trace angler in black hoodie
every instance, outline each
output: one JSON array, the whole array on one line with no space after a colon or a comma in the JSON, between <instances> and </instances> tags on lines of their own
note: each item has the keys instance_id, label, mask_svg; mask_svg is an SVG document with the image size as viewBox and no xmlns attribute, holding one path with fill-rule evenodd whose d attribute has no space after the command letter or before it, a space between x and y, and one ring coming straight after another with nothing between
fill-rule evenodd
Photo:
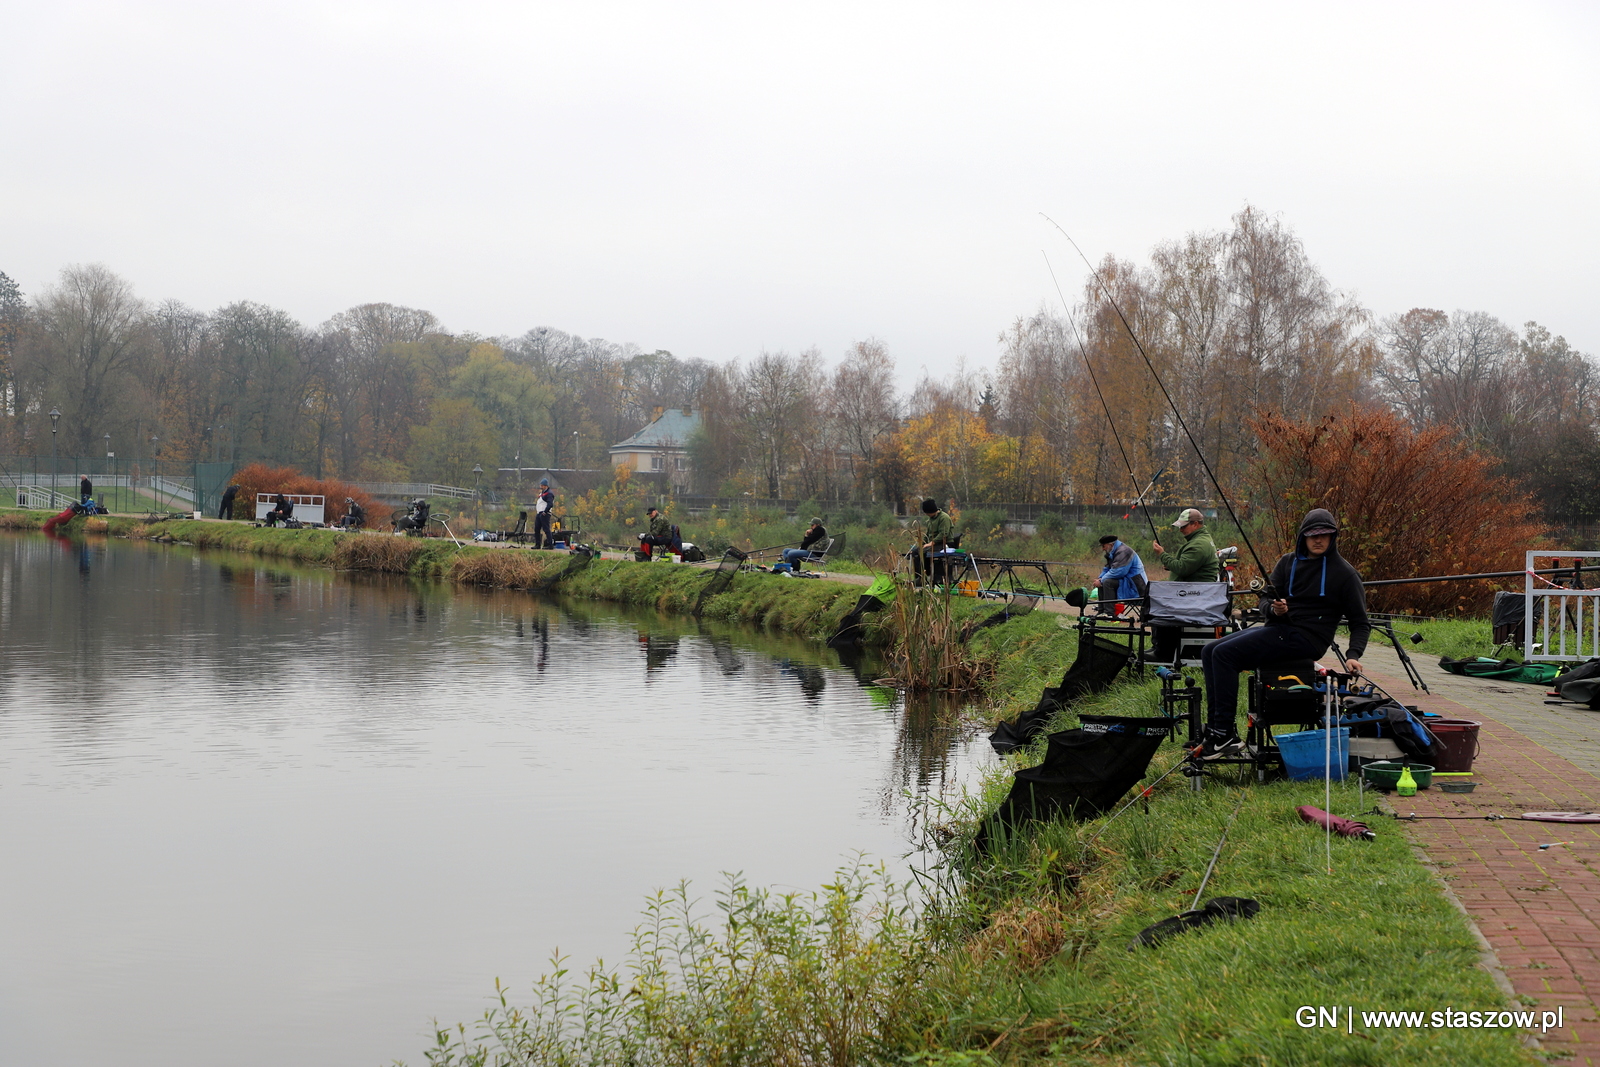
<instances>
[{"instance_id":1,"label":"angler in black hoodie","mask_svg":"<svg viewBox=\"0 0 1600 1067\"><path fill-rule=\"evenodd\" d=\"M1301 523L1295 551L1280 558L1273 569L1270 583L1278 599L1262 603L1267 624L1235 632L1204 647L1202 665L1207 692L1208 722L1201 756L1225 755L1243 749L1236 730L1238 681L1240 671L1283 661L1317 659L1327 652L1342 619L1349 622L1350 638L1346 664L1358 674L1370 632L1362 578L1337 552L1338 525L1329 510L1311 509Z\"/></svg>"}]
</instances>

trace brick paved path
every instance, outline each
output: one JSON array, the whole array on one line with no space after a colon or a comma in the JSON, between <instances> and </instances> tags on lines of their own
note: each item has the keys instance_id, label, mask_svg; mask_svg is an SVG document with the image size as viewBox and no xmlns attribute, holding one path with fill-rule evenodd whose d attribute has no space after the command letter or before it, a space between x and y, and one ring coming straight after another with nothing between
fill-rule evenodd
<instances>
[{"instance_id":1,"label":"brick paved path","mask_svg":"<svg viewBox=\"0 0 1600 1067\"><path fill-rule=\"evenodd\" d=\"M1409 799L1391 795L1388 802L1402 815L1509 815L1504 821L1421 821L1407 825L1407 832L1435 864L1494 951L1515 993L1533 1001L1538 1009L1565 1007L1566 1033L1551 1032L1542 1043L1546 1053L1572 1057L1561 1062L1600 1067L1600 871L1600 824L1560 824L1522 821L1514 817L1532 810L1600 810L1600 712L1547 707L1544 687L1454 677L1438 668L1436 655L1418 660L1419 671L1435 696L1413 692L1391 650L1374 648L1362 659L1371 676L1401 700L1446 716L1481 721L1481 750L1474 767L1477 788L1473 794L1449 795L1430 788Z\"/></svg>"}]
</instances>

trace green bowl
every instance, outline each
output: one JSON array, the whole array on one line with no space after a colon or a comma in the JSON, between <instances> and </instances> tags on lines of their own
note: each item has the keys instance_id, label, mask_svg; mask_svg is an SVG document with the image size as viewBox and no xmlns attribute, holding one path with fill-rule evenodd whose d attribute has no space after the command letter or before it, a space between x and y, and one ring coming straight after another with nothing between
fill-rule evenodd
<instances>
[{"instance_id":1,"label":"green bowl","mask_svg":"<svg viewBox=\"0 0 1600 1067\"><path fill-rule=\"evenodd\" d=\"M1375 761L1364 766L1362 772L1365 779L1369 784L1377 788L1391 790L1396 788L1402 769L1408 766L1419 789L1429 788L1435 768L1430 765L1405 763L1390 761Z\"/></svg>"}]
</instances>

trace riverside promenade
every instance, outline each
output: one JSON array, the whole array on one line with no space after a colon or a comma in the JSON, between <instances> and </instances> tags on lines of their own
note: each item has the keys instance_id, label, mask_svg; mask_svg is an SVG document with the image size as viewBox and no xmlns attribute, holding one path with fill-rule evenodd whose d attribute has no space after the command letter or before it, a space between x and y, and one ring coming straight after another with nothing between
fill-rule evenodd
<instances>
[{"instance_id":1,"label":"riverside promenade","mask_svg":"<svg viewBox=\"0 0 1600 1067\"><path fill-rule=\"evenodd\" d=\"M1536 1009L1564 1009L1565 1027L1542 1037L1541 1050L1564 1064L1600 1066L1600 824L1562 824L1519 820L1522 812L1562 810L1600 812L1600 711L1545 705L1546 687L1456 676L1439 669L1437 656L1411 654L1432 696L1413 691L1393 650L1377 638L1362 662L1371 677L1403 702L1449 717L1482 722L1473 793L1451 795L1430 788L1409 799L1391 795L1386 799L1398 814L1467 816L1476 818L1406 822L1404 831L1438 871L1448 889L1474 923L1486 946L1485 962L1508 993ZM1394 821L1372 815L1366 820L1380 833L1395 831ZM1506 818L1490 822L1481 816L1498 814Z\"/></svg>"}]
</instances>

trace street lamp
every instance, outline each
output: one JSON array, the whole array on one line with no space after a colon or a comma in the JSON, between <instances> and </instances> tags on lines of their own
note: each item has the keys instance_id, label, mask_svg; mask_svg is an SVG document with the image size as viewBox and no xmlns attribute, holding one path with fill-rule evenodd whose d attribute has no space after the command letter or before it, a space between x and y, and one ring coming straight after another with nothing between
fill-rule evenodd
<instances>
[{"instance_id":1,"label":"street lamp","mask_svg":"<svg viewBox=\"0 0 1600 1067\"><path fill-rule=\"evenodd\" d=\"M574 443L574 472L581 468L581 439L579 431L573 431Z\"/></svg>"},{"instance_id":2,"label":"street lamp","mask_svg":"<svg viewBox=\"0 0 1600 1067\"><path fill-rule=\"evenodd\" d=\"M155 460L155 473L152 485L156 501L160 503L160 489L159 485L160 477L160 438L156 435L152 435L150 439L152 446L152 453Z\"/></svg>"},{"instance_id":3,"label":"street lamp","mask_svg":"<svg viewBox=\"0 0 1600 1067\"><path fill-rule=\"evenodd\" d=\"M57 437L58 424L62 414L53 406L49 414L52 425L52 494L56 492L58 481L58 460Z\"/></svg>"},{"instance_id":4,"label":"street lamp","mask_svg":"<svg viewBox=\"0 0 1600 1067\"><path fill-rule=\"evenodd\" d=\"M101 499L105 500L106 492L115 484L114 454L111 450L111 440L109 431L102 436L105 444L105 452L108 463L110 482L106 488L102 493Z\"/></svg>"},{"instance_id":5,"label":"street lamp","mask_svg":"<svg viewBox=\"0 0 1600 1067\"><path fill-rule=\"evenodd\" d=\"M473 490L475 505L475 528L481 526L481 499L478 488L483 469L480 464L475 464L473 469L474 477L474 486Z\"/></svg>"}]
</instances>

